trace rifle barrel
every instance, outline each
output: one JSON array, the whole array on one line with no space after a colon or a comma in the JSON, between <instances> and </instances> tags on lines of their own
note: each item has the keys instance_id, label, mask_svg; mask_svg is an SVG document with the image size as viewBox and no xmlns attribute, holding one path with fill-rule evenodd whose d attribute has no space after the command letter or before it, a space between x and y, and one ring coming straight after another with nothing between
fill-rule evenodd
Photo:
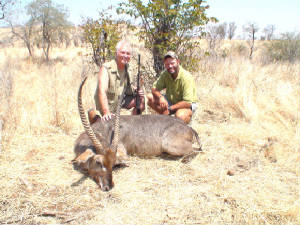
<instances>
[{"instance_id":1,"label":"rifle barrel","mask_svg":"<svg viewBox=\"0 0 300 225\"><path fill-rule=\"evenodd\" d=\"M140 113L141 115L140 104L140 97L138 93L138 92L140 88L140 54L138 54L138 67L137 82L137 89L136 102L136 106L138 116Z\"/></svg>"}]
</instances>

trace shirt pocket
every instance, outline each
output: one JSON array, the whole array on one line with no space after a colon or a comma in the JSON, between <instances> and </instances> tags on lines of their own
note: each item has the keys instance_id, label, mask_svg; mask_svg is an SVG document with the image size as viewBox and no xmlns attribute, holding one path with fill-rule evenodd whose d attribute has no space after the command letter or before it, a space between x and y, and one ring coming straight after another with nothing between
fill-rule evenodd
<instances>
[{"instance_id":1,"label":"shirt pocket","mask_svg":"<svg viewBox=\"0 0 300 225\"><path fill-rule=\"evenodd\" d=\"M113 103L115 98L115 92L111 91L108 90L107 93L107 97L109 104Z\"/></svg>"}]
</instances>

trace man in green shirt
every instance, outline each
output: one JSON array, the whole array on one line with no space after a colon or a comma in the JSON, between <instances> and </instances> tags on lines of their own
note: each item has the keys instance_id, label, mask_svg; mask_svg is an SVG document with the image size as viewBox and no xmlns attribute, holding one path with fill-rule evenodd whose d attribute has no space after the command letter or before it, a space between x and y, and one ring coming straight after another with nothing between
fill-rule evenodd
<instances>
[{"instance_id":1,"label":"man in green shirt","mask_svg":"<svg viewBox=\"0 0 300 225\"><path fill-rule=\"evenodd\" d=\"M180 61L178 57L174 52L171 51L166 54L164 58L164 62L165 70L160 74L159 78L155 81L151 90L152 93L147 95L148 105L153 109L160 114L170 115L174 113L176 117L182 119L187 125L190 121L193 113L197 107L196 101L197 103L196 87L195 82L190 72L186 71L185 69L180 66ZM162 96L161 91L166 89L166 94Z\"/></svg>"}]
</instances>

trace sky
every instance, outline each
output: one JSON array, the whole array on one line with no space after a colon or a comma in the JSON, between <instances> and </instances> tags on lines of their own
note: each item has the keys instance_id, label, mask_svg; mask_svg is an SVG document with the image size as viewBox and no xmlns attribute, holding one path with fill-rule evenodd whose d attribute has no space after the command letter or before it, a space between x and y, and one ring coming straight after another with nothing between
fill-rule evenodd
<instances>
[{"instance_id":1,"label":"sky","mask_svg":"<svg viewBox=\"0 0 300 225\"><path fill-rule=\"evenodd\" d=\"M217 18L220 23L228 22L235 22L237 26L237 33L242 33L242 26L247 24L249 22L253 22L257 24L261 31L268 25L275 25L276 33L293 32L300 32L300 0L207 0L206 2L210 7L206 12L208 16L213 16ZM68 8L70 15L69 20L77 25L81 23L83 17L87 17L98 18L99 13L102 9L106 9L110 5L116 5L123 0L54 0L54 2L61 4ZM32 1L30 0L20 0L25 4Z\"/></svg>"},{"instance_id":2,"label":"sky","mask_svg":"<svg viewBox=\"0 0 300 225\"><path fill-rule=\"evenodd\" d=\"M281 33L288 32L300 32L300 0L208 0L208 4L210 5L210 9L208 11L208 15L217 17L220 22L235 22L241 30L243 25L249 22L255 22L259 27L262 31L267 25L275 25L276 30Z\"/></svg>"},{"instance_id":3,"label":"sky","mask_svg":"<svg viewBox=\"0 0 300 225\"><path fill-rule=\"evenodd\" d=\"M207 11L207 15L216 17L220 23L227 22L235 22L237 26L237 32L242 32L242 26L247 24L249 22L255 22L262 31L267 25L275 25L276 31L277 33L292 32L300 32L300 0L207 0L207 4L211 7ZM59 2L69 8L70 14L69 19L75 24L79 24L81 21L81 16L88 17L97 18L99 10L107 8L110 5L116 5L123 0L62 0Z\"/></svg>"}]
</instances>

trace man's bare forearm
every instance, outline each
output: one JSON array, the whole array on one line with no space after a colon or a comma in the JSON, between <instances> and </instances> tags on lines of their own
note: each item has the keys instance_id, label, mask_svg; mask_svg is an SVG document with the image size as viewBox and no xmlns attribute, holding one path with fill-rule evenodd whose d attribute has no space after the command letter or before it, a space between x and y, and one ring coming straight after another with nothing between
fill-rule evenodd
<instances>
[{"instance_id":1,"label":"man's bare forearm","mask_svg":"<svg viewBox=\"0 0 300 225\"><path fill-rule=\"evenodd\" d=\"M175 104L170 107L172 111L173 110L176 110L186 108L191 108L191 103L185 101L181 101Z\"/></svg>"},{"instance_id":2,"label":"man's bare forearm","mask_svg":"<svg viewBox=\"0 0 300 225\"><path fill-rule=\"evenodd\" d=\"M101 110L101 111L103 114L107 114L110 113L108 102L106 93L100 93L99 91L98 96L99 102Z\"/></svg>"},{"instance_id":3,"label":"man's bare forearm","mask_svg":"<svg viewBox=\"0 0 300 225\"><path fill-rule=\"evenodd\" d=\"M156 88L152 88L151 91L152 91L152 95L156 98L159 98L163 95L160 93L161 92L156 89Z\"/></svg>"}]
</instances>

